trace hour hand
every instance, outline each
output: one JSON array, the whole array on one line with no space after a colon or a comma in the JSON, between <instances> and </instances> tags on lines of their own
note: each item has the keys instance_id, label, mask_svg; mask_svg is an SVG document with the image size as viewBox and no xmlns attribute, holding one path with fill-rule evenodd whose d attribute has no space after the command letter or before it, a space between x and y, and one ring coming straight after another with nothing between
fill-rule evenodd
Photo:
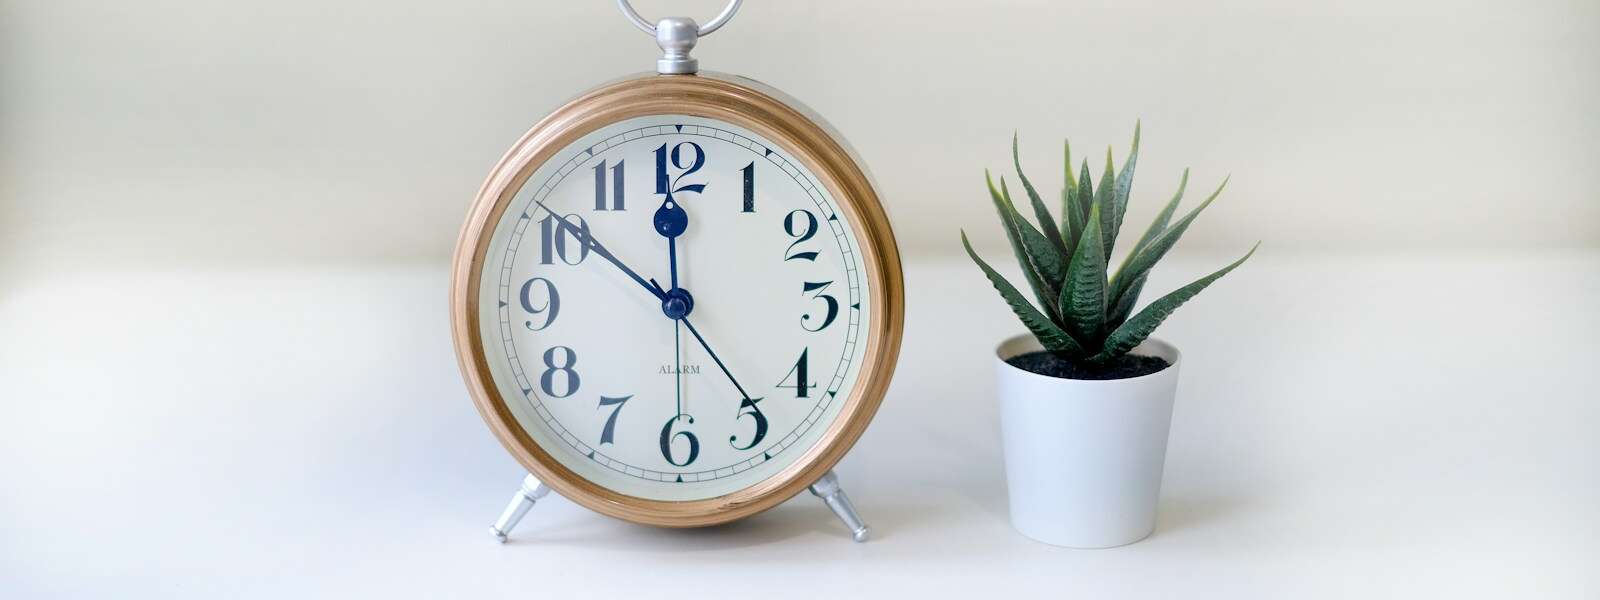
<instances>
[{"instance_id":1,"label":"hour hand","mask_svg":"<svg viewBox=\"0 0 1600 600\"><path fill-rule=\"evenodd\" d=\"M658 286L654 286L625 264L613 254L590 233L585 229L575 225L565 217L545 206L541 201L535 200L536 204L547 212L559 222L561 227L568 233L577 236L583 244L622 271L647 291L660 300L665 300L665 293Z\"/></svg>"},{"instance_id":2,"label":"hour hand","mask_svg":"<svg viewBox=\"0 0 1600 600\"><path fill-rule=\"evenodd\" d=\"M672 288L676 290L679 286L676 256L676 239L684 233L688 225L688 216L686 211L668 194L662 205L655 213L653 219L654 228L657 232L668 240L669 262Z\"/></svg>"}]
</instances>

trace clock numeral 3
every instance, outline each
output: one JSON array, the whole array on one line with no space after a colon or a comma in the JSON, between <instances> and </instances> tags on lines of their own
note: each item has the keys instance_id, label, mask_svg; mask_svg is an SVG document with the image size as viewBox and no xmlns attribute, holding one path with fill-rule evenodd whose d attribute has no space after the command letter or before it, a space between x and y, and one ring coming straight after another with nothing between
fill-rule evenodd
<instances>
[{"instance_id":1,"label":"clock numeral 3","mask_svg":"<svg viewBox=\"0 0 1600 600\"><path fill-rule=\"evenodd\" d=\"M565 398L577 392L581 384L581 379L578 373L574 368L577 359L575 353L570 347L556 346L545 351L543 359L547 369L541 374L540 381L541 389L547 394L555 398ZM555 380L558 373L563 375L563 390L560 394L556 392ZM559 357L561 364L556 364Z\"/></svg>"},{"instance_id":2,"label":"clock numeral 3","mask_svg":"<svg viewBox=\"0 0 1600 600\"><path fill-rule=\"evenodd\" d=\"M699 441L694 434L686 430L673 432L674 425L681 419L691 426L694 422L693 416L685 415L677 415L669 420L662 429L660 439L660 449L665 460L670 464L680 467L686 466L693 463L699 455ZM680 463L674 459L673 443L678 437L683 437L688 445L688 457Z\"/></svg>"},{"instance_id":3,"label":"clock numeral 3","mask_svg":"<svg viewBox=\"0 0 1600 600\"><path fill-rule=\"evenodd\" d=\"M620 160L610 168L612 184L610 194L611 201L608 208L607 198L608 194L606 183L606 171L607 163L604 159L594 167L595 195L594 210L599 211L611 210L620 211L625 210L624 173L624 161Z\"/></svg>"},{"instance_id":4,"label":"clock numeral 3","mask_svg":"<svg viewBox=\"0 0 1600 600\"><path fill-rule=\"evenodd\" d=\"M808 375L808 347L802 353L796 364L777 387L795 389L795 398L809 398L809 390L816 387L815 383L810 382ZM792 376L795 380L795 384L786 384Z\"/></svg>"},{"instance_id":5,"label":"clock numeral 3","mask_svg":"<svg viewBox=\"0 0 1600 600\"><path fill-rule=\"evenodd\" d=\"M757 405L763 399L759 398L746 398L741 403L736 421L750 415L755 421L755 430L751 441L743 446L737 444L738 435L730 436L729 442L736 450L749 450L764 439L768 429L768 421Z\"/></svg>"},{"instance_id":6,"label":"clock numeral 3","mask_svg":"<svg viewBox=\"0 0 1600 600\"><path fill-rule=\"evenodd\" d=\"M812 332L818 332L829 326L837 317L839 310L839 301L831 295L824 293L833 282L827 281L825 282L803 282L803 294L812 293L814 298L824 300L827 306L826 315L822 320L821 324L814 328L808 327L806 323L812 321L812 315L808 313L802 315L802 328Z\"/></svg>"},{"instance_id":7,"label":"clock numeral 3","mask_svg":"<svg viewBox=\"0 0 1600 600\"><path fill-rule=\"evenodd\" d=\"M613 443L613 437L615 425L619 414L625 403L634 396L630 395L622 397L601 397L597 409L607 406L615 406L607 419L602 432L599 443L601 445Z\"/></svg>"},{"instance_id":8,"label":"clock numeral 3","mask_svg":"<svg viewBox=\"0 0 1600 600\"><path fill-rule=\"evenodd\" d=\"M668 152L667 145L663 144L654 151L656 166L656 193L669 196L679 192L687 192L702 193L707 185L703 184L693 184L679 185L685 177L698 171L705 164L705 156L701 147L693 142L679 142ZM671 167L683 170L675 177L671 177L668 172L669 154ZM685 146L690 151L685 151Z\"/></svg>"},{"instance_id":9,"label":"clock numeral 3","mask_svg":"<svg viewBox=\"0 0 1600 600\"><path fill-rule=\"evenodd\" d=\"M809 240L816 234L818 222L815 216L807 210L798 209L789 213L784 220L784 230L790 237L797 238L788 246L784 261L795 260L815 261L819 254L815 251L807 251L795 252L795 247Z\"/></svg>"},{"instance_id":10,"label":"clock numeral 3","mask_svg":"<svg viewBox=\"0 0 1600 600\"><path fill-rule=\"evenodd\" d=\"M578 215L567 215L566 219L577 222L579 238L576 259L569 258L568 241L572 227L557 219L553 214L540 221L540 236L541 264L554 264L555 258L559 257L562 262L569 265L579 265L588 256L590 249L587 243L590 234L588 224Z\"/></svg>"},{"instance_id":11,"label":"clock numeral 3","mask_svg":"<svg viewBox=\"0 0 1600 600\"><path fill-rule=\"evenodd\" d=\"M542 277L536 277L529 280L521 287L519 295L522 308L531 315L538 315L543 314L543 322L536 327L532 320L525 321L526 328L532 331L538 331L547 328L555 321L560 309L560 298L554 283ZM545 291L546 302L540 308L535 308L531 301L531 293L535 283L542 283Z\"/></svg>"}]
</instances>

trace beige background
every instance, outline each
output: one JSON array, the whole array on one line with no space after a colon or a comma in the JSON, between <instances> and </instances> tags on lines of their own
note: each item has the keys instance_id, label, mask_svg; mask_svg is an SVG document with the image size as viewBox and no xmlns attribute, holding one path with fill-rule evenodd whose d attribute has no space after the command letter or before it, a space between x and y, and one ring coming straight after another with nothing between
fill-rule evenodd
<instances>
[{"instance_id":1,"label":"beige background","mask_svg":"<svg viewBox=\"0 0 1600 600\"><path fill-rule=\"evenodd\" d=\"M1060 138L1070 135L1082 153L1098 156L1108 143L1124 150L1135 119L1143 118L1146 142L1130 222L1139 227L1173 188L1183 166L1194 166L1196 187L1209 188L1232 172L1230 192L1190 234L1182 248L1235 252L1262 238L1272 253L1600 246L1600 40L1600 4L1592 0L1473 3L1409 0L1312 3L1257 0L1074 2L837 1L795 2L751 0L729 27L703 42L698 54L707 68L764 79L807 102L846 133L876 174L908 254L955 252L958 226L995 249L999 233L982 190L982 168L1006 169L1010 133L1020 129L1027 164L1051 191L1059 185ZM488 168L521 132L567 97L604 80L652 67L654 43L625 23L609 1L163 1L5 0L0 8L0 269L89 264L441 259L447 256L466 206ZM645 14L713 15L718 0L640 0Z\"/></svg>"},{"instance_id":2,"label":"beige background","mask_svg":"<svg viewBox=\"0 0 1600 600\"><path fill-rule=\"evenodd\" d=\"M598 516L554 494L543 499L504 547L485 531L524 475L467 402L449 340L446 259L470 198L507 145L563 99L604 80L651 67L656 49L602 0L0 0L0 598L654 598L670 583L713 597L1032 597L1053 589L1088 598L1589 598L1600 589L1600 402L1600 159L1600 1L1230 0L1003 2L754 0L698 53L709 68L755 76L799 96L845 131L876 172L906 250L906 333L895 379L872 425L837 471L877 538L858 546L808 493L745 523L685 533L633 526ZM1146 301L1221 266L1257 238L1267 242L1254 259L1185 306L1156 333L1184 351L1155 536L1123 549L1079 552L1035 544L1009 527L992 348L1022 327L957 249L956 228L969 227L1001 270L1014 275L982 187L982 168L1006 169L1011 131L1021 130L1028 163L1053 190L1062 135L1086 150L1125 145L1137 117L1148 135L1130 225L1146 222L1189 164L1201 189L1234 174L1232 188L1152 275ZM720 0L639 0L647 14L713 14Z\"/></svg>"}]
</instances>

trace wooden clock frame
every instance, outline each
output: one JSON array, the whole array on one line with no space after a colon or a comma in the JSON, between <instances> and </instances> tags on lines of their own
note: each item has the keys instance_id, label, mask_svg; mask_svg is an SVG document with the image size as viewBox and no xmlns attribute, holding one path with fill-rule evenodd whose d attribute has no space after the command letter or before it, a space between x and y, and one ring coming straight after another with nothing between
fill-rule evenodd
<instances>
[{"instance_id":1,"label":"wooden clock frame","mask_svg":"<svg viewBox=\"0 0 1600 600\"><path fill-rule=\"evenodd\" d=\"M454 344L461 369L477 409L500 442L535 477L568 499L597 512L631 522L668 527L697 527L725 523L760 513L799 493L828 472L862 435L885 395L897 360L903 329L903 277L898 250L885 211L864 169L837 135L823 121L777 91L751 80L718 74L660 75L651 73L603 85L571 101L540 121L510 149L489 175L478 194L461 233L453 261L450 304ZM478 325L480 281L490 238L511 201L535 170L569 144L602 127L628 118L660 114L683 114L727 121L758 133L803 163L838 202L858 241L874 312L858 383L820 439L799 458L774 475L747 488L714 498L689 501L662 501L624 495L595 484L567 468L531 439L510 411L488 369Z\"/></svg>"}]
</instances>

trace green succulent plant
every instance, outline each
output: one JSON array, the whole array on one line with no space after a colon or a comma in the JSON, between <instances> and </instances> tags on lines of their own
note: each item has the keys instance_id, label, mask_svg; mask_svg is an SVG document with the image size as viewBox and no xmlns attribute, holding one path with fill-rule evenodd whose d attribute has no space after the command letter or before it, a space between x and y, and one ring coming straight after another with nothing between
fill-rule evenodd
<instances>
[{"instance_id":1,"label":"green succulent plant","mask_svg":"<svg viewBox=\"0 0 1600 600\"><path fill-rule=\"evenodd\" d=\"M1142 343L1173 311L1253 255L1259 243L1238 260L1154 301L1135 314L1133 309L1153 267L1166 255L1202 210L1213 203L1227 183L1226 179L1208 198L1179 219L1172 220L1187 185L1189 173L1186 168L1177 191L1132 248L1115 274L1108 274L1109 260L1126 211L1139 149L1140 126L1136 125L1131 150L1120 171L1114 169L1110 147L1098 186L1092 181L1087 160L1083 161L1079 176L1073 176L1070 143L1064 144L1065 182L1061 200L1063 219L1057 222L1020 166L1017 139L1013 137L1012 152L1017 175L1038 223L1037 227L1018 212L1003 175L998 189L986 170L988 189L1016 258L1039 306L1032 305L1020 291L977 255L963 230L960 235L965 249L1012 310L1045 349L1066 358L1101 364L1123 355Z\"/></svg>"}]
</instances>

